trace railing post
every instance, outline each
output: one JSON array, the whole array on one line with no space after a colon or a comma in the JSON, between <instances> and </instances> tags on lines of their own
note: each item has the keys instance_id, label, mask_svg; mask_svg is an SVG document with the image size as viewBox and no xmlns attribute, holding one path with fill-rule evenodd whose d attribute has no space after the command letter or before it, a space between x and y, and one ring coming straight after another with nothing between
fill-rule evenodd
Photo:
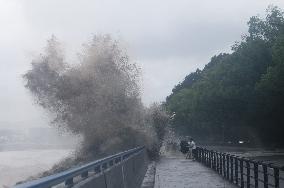
<instances>
[{"instance_id":1,"label":"railing post","mask_svg":"<svg viewBox=\"0 0 284 188\"><path fill-rule=\"evenodd\" d=\"M215 170L216 170L216 164L215 160L216 158L215 151L213 151L212 156L212 169Z\"/></svg>"},{"instance_id":2,"label":"railing post","mask_svg":"<svg viewBox=\"0 0 284 188\"><path fill-rule=\"evenodd\" d=\"M203 149L202 154L202 163L205 164L206 164L206 153L205 149Z\"/></svg>"},{"instance_id":3,"label":"railing post","mask_svg":"<svg viewBox=\"0 0 284 188\"><path fill-rule=\"evenodd\" d=\"M219 174L219 165L220 167L219 161L219 157L217 151L216 153L216 170Z\"/></svg>"},{"instance_id":4,"label":"railing post","mask_svg":"<svg viewBox=\"0 0 284 188\"><path fill-rule=\"evenodd\" d=\"M112 159L111 161L110 159L109 164L110 167L114 165L114 161Z\"/></svg>"},{"instance_id":5,"label":"railing post","mask_svg":"<svg viewBox=\"0 0 284 188\"><path fill-rule=\"evenodd\" d=\"M222 161L222 157L221 153L218 153L219 159L219 172L222 176L223 172Z\"/></svg>"},{"instance_id":6,"label":"railing post","mask_svg":"<svg viewBox=\"0 0 284 188\"><path fill-rule=\"evenodd\" d=\"M256 162L254 162L254 176L255 188L258 188L258 163Z\"/></svg>"},{"instance_id":7,"label":"railing post","mask_svg":"<svg viewBox=\"0 0 284 188\"><path fill-rule=\"evenodd\" d=\"M202 152L203 148L200 148L200 161L202 164Z\"/></svg>"},{"instance_id":8,"label":"railing post","mask_svg":"<svg viewBox=\"0 0 284 188\"><path fill-rule=\"evenodd\" d=\"M202 150L204 149L200 148L199 151L199 156L200 154L199 159L202 164Z\"/></svg>"},{"instance_id":9,"label":"railing post","mask_svg":"<svg viewBox=\"0 0 284 188\"><path fill-rule=\"evenodd\" d=\"M198 146L196 149L196 153L195 160L198 161L199 161L198 158L198 148L199 150Z\"/></svg>"},{"instance_id":10,"label":"railing post","mask_svg":"<svg viewBox=\"0 0 284 188\"><path fill-rule=\"evenodd\" d=\"M229 154L226 155L227 163L227 177L228 181L230 176L229 175L230 170L229 172Z\"/></svg>"},{"instance_id":11,"label":"railing post","mask_svg":"<svg viewBox=\"0 0 284 188\"><path fill-rule=\"evenodd\" d=\"M94 170L95 173L100 173L101 171L101 165L99 165L95 167Z\"/></svg>"},{"instance_id":12,"label":"railing post","mask_svg":"<svg viewBox=\"0 0 284 188\"><path fill-rule=\"evenodd\" d=\"M204 149L203 154L204 158L204 162L203 162L205 165L206 167L207 163L206 150L207 149Z\"/></svg>"},{"instance_id":13,"label":"railing post","mask_svg":"<svg viewBox=\"0 0 284 188\"><path fill-rule=\"evenodd\" d=\"M199 162L202 162L202 148L199 148L198 152L199 154L198 153L199 157Z\"/></svg>"},{"instance_id":14,"label":"railing post","mask_svg":"<svg viewBox=\"0 0 284 188\"><path fill-rule=\"evenodd\" d=\"M214 151L215 156L214 154L215 160L215 171L218 172L218 155L216 151Z\"/></svg>"},{"instance_id":15,"label":"railing post","mask_svg":"<svg viewBox=\"0 0 284 188\"><path fill-rule=\"evenodd\" d=\"M263 164L263 169L264 183L264 188L268 188L268 178L267 169L267 165L265 164Z\"/></svg>"},{"instance_id":16,"label":"railing post","mask_svg":"<svg viewBox=\"0 0 284 188\"><path fill-rule=\"evenodd\" d=\"M88 171L86 171L82 173L81 176L83 178L87 178L88 176Z\"/></svg>"},{"instance_id":17,"label":"railing post","mask_svg":"<svg viewBox=\"0 0 284 188\"><path fill-rule=\"evenodd\" d=\"M208 167L211 168L211 150L209 150L208 153L209 162L208 163Z\"/></svg>"},{"instance_id":18,"label":"railing post","mask_svg":"<svg viewBox=\"0 0 284 188\"><path fill-rule=\"evenodd\" d=\"M213 159L214 151L211 150L210 153L210 168L213 169Z\"/></svg>"},{"instance_id":19,"label":"railing post","mask_svg":"<svg viewBox=\"0 0 284 188\"><path fill-rule=\"evenodd\" d=\"M218 173L219 164L218 163L218 155L215 151L215 168Z\"/></svg>"},{"instance_id":20,"label":"railing post","mask_svg":"<svg viewBox=\"0 0 284 188\"><path fill-rule=\"evenodd\" d=\"M74 181L73 183L73 178L69 178L71 179L67 179L65 182L65 186L69 187L73 185Z\"/></svg>"},{"instance_id":21,"label":"railing post","mask_svg":"<svg viewBox=\"0 0 284 188\"><path fill-rule=\"evenodd\" d=\"M211 152L210 149L209 151L208 149L208 167L211 168L211 154L210 156Z\"/></svg>"},{"instance_id":22,"label":"railing post","mask_svg":"<svg viewBox=\"0 0 284 188\"><path fill-rule=\"evenodd\" d=\"M121 157L120 156L116 158L115 162L116 164L120 162L121 162Z\"/></svg>"},{"instance_id":23,"label":"railing post","mask_svg":"<svg viewBox=\"0 0 284 188\"><path fill-rule=\"evenodd\" d=\"M209 167L209 150L206 150L206 160L207 158L206 162L206 166Z\"/></svg>"},{"instance_id":24,"label":"railing post","mask_svg":"<svg viewBox=\"0 0 284 188\"><path fill-rule=\"evenodd\" d=\"M196 159L199 163L200 162L199 157L199 148L197 146L196 151Z\"/></svg>"},{"instance_id":25,"label":"railing post","mask_svg":"<svg viewBox=\"0 0 284 188\"><path fill-rule=\"evenodd\" d=\"M213 151L213 168L216 172L217 170L217 156L216 151Z\"/></svg>"},{"instance_id":26,"label":"railing post","mask_svg":"<svg viewBox=\"0 0 284 188\"><path fill-rule=\"evenodd\" d=\"M223 176L226 177L226 170L225 161L225 157L224 153L222 153L222 157L223 169Z\"/></svg>"},{"instance_id":27,"label":"railing post","mask_svg":"<svg viewBox=\"0 0 284 188\"><path fill-rule=\"evenodd\" d=\"M107 162L102 164L102 169L105 170L108 168L108 163Z\"/></svg>"},{"instance_id":28,"label":"railing post","mask_svg":"<svg viewBox=\"0 0 284 188\"><path fill-rule=\"evenodd\" d=\"M273 170L274 168L274 175L275 185L274 183L275 187L275 188L279 188L279 169L274 167Z\"/></svg>"},{"instance_id":29,"label":"railing post","mask_svg":"<svg viewBox=\"0 0 284 188\"><path fill-rule=\"evenodd\" d=\"M204 162L204 156L203 158L204 154L204 150L205 149L201 148L201 161L202 165Z\"/></svg>"},{"instance_id":30,"label":"railing post","mask_svg":"<svg viewBox=\"0 0 284 188\"><path fill-rule=\"evenodd\" d=\"M222 156L220 152L219 154L219 158L220 170L220 174L223 175L223 169L222 160Z\"/></svg>"},{"instance_id":31,"label":"railing post","mask_svg":"<svg viewBox=\"0 0 284 188\"><path fill-rule=\"evenodd\" d=\"M208 152L206 148L205 151L205 166L208 166Z\"/></svg>"},{"instance_id":32,"label":"railing post","mask_svg":"<svg viewBox=\"0 0 284 188\"><path fill-rule=\"evenodd\" d=\"M199 151L199 159L202 164L202 148L200 148Z\"/></svg>"},{"instance_id":33,"label":"railing post","mask_svg":"<svg viewBox=\"0 0 284 188\"><path fill-rule=\"evenodd\" d=\"M215 152L216 151L212 150L212 157L211 155L212 159L212 165L211 165L213 170L215 170Z\"/></svg>"},{"instance_id":34,"label":"railing post","mask_svg":"<svg viewBox=\"0 0 284 188\"><path fill-rule=\"evenodd\" d=\"M210 156L211 152L209 149L208 154L208 167L211 168L211 154Z\"/></svg>"},{"instance_id":35,"label":"railing post","mask_svg":"<svg viewBox=\"0 0 284 188\"><path fill-rule=\"evenodd\" d=\"M201 157L200 159L201 155L200 152L200 148L197 148L197 154L198 152L197 156L199 156L197 158L198 162L201 162Z\"/></svg>"},{"instance_id":36,"label":"railing post","mask_svg":"<svg viewBox=\"0 0 284 188\"><path fill-rule=\"evenodd\" d=\"M219 161L219 157L217 151L216 153L216 162L217 162L216 166L216 170L219 174L220 173L219 168L220 166Z\"/></svg>"},{"instance_id":37,"label":"railing post","mask_svg":"<svg viewBox=\"0 0 284 188\"><path fill-rule=\"evenodd\" d=\"M216 162L216 160L217 156L216 151L212 150L212 169L216 171L217 171Z\"/></svg>"},{"instance_id":38,"label":"railing post","mask_svg":"<svg viewBox=\"0 0 284 188\"><path fill-rule=\"evenodd\" d=\"M207 150L203 149L203 164L207 165L206 164L206 151Z\"/></svg>"},{"instance_id":39,"label":"railing post","mask_svg":"<svg viewBox=\"0 0 284 188\"><path fill-rule=\"evenodd\" d=\"M234 182L233 176L234 178L233 174L234 166L233 160L233 156L230 156L230 160L231 174L231 182Z\"/></svg>"},{"instance_id":40,"label":"railing post","mask_svg":"<svg viewBox=\"0 0 284 188\"><path fill-rule=\"evenodd\" d=\"M247 188L250 188L250 165L249 161L246 161L247 175Z\"/></svg>"},{"instance_id":41,"label":"railing post","mask_svg":"<svg viewBox=\"0 0 284 188\"><path fill-rule=\"evenodd\" d=\"M204 148L203 150L203 164L207 165L206 164L206 152Z\"/></svg>"},{"instance_id":42,"label":"railing post","mask_svg":"<svg viewBox=\"0 0 284 188\"><path fill-rule=\"evenodd\" d=\"M238 184L238 159L239 158L235 157L235 179L237 186Z\"/></svg>"},{"instance_id":43,"label":"railing post","mask_svg":"<svg viewBox=\"0 0 284 188\"><path fill-rule=\"evenodd\" d=\"M243 175L244 177L243 168L243 159L241 159L240 162L240 172L241 180L240 178L241 184L241 188L244 188L244 180Z\"/></svg>"},{"instance_id":44,"label":"railing post","mask_svg":"<svg viewBox=\"0 0 284 188\"><path fill-rule=\"evenodd\" d=\"M214 159L215 167L215 171L218 171L218 167L217 154L218 153L214 152Z\"/></svg>"}]
</instances>

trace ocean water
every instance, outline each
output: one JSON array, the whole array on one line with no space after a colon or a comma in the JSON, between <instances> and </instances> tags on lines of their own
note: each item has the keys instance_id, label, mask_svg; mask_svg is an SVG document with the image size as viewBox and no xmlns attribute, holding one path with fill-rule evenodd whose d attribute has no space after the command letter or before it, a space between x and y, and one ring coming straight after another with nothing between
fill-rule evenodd
<instances>
[{"instance_id":1,"label":"ocean water","mask_svg":"<svg viewBox=\"0 0 284 188\"><path fill-rule=\"evenodd\" d=\"M67 157L71 154L73 150L69 149L46 149L42 150L36 149L38 150L11 151L0 151L0 188L4 188L13 186L18 182L26 179L29 177L34 176L41 172L43 172L51 168L55 164L63 159Z\"/></svg>"}]
</instances>

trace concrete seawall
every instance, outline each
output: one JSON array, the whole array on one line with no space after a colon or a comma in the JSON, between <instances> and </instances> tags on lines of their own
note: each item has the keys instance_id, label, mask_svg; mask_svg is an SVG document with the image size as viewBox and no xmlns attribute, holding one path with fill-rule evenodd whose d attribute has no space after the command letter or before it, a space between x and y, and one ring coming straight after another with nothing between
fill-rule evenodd
<instances>
[{"instance_id":1,"label":"concrete seawall","mask_svg":"<svg viewBox=\"0 0 284 188\"><path fill-rule=\"evenodd\" d=\"M77 188L95 188L93 187L100 188L140 188L142 182L147 169L148 163L146 151L145 150L141 152L130 157L124 161L105 170L102 170L102 172L89 177L72 187Z\"/></svg>"}]
</instances>

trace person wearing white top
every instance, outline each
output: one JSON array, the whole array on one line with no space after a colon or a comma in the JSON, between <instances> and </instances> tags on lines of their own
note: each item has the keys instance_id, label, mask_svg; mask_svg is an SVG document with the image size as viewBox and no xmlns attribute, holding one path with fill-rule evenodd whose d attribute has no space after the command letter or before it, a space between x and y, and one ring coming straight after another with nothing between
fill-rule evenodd
<instances>
[{"instance_id":1,"label":"person wearing white top","mask_svg":"<svg viewBox=\"0 0 284 188\"><path fill-rule=\"evenodd\" d=\"M188 145L189 148L188 153L186 157L188 159L194 159L194 157L196 149L196 145L193 139L191 137L190 140L188 143L189 147Z\"/></svg>"}]
</instances>

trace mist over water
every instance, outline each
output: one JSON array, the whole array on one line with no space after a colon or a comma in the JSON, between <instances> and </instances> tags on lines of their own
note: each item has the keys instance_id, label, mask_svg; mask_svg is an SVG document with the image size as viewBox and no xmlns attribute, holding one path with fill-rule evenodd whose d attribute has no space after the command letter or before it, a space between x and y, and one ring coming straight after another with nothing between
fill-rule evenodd
<instances>
[{"instance_id":1,"label":"mist over water","mask_svg":"<svg viewBox=\"0 0 284 188\"><path fill-rule=\"evenodd\" d=\"M51 169L54 164L58 163L66 158L71 156L78 145L80 138L70 134L59 132L55 128L49 127L37 127L25 126L17 128L0 126L0 188L5 187L10 187L21 181L27 180L31 177L36 177L40 174Z\"/></svg>"},{"instance_id":2,"label":"mist over water","mask_svg":"<svg viewBox=\"0 0 284 188\"><path fill-rule=\"evenodd\" d=\"M72 153L72 149L30 149L26 150L0 151L0 173L1 171L0 180L0 188L10 187L16 184L16 182L22 181L27 179L32 176L36 176L38 174L51 169L54 164L59 162L63 159L67 157Z\"/></svg>"}]
</instances>

